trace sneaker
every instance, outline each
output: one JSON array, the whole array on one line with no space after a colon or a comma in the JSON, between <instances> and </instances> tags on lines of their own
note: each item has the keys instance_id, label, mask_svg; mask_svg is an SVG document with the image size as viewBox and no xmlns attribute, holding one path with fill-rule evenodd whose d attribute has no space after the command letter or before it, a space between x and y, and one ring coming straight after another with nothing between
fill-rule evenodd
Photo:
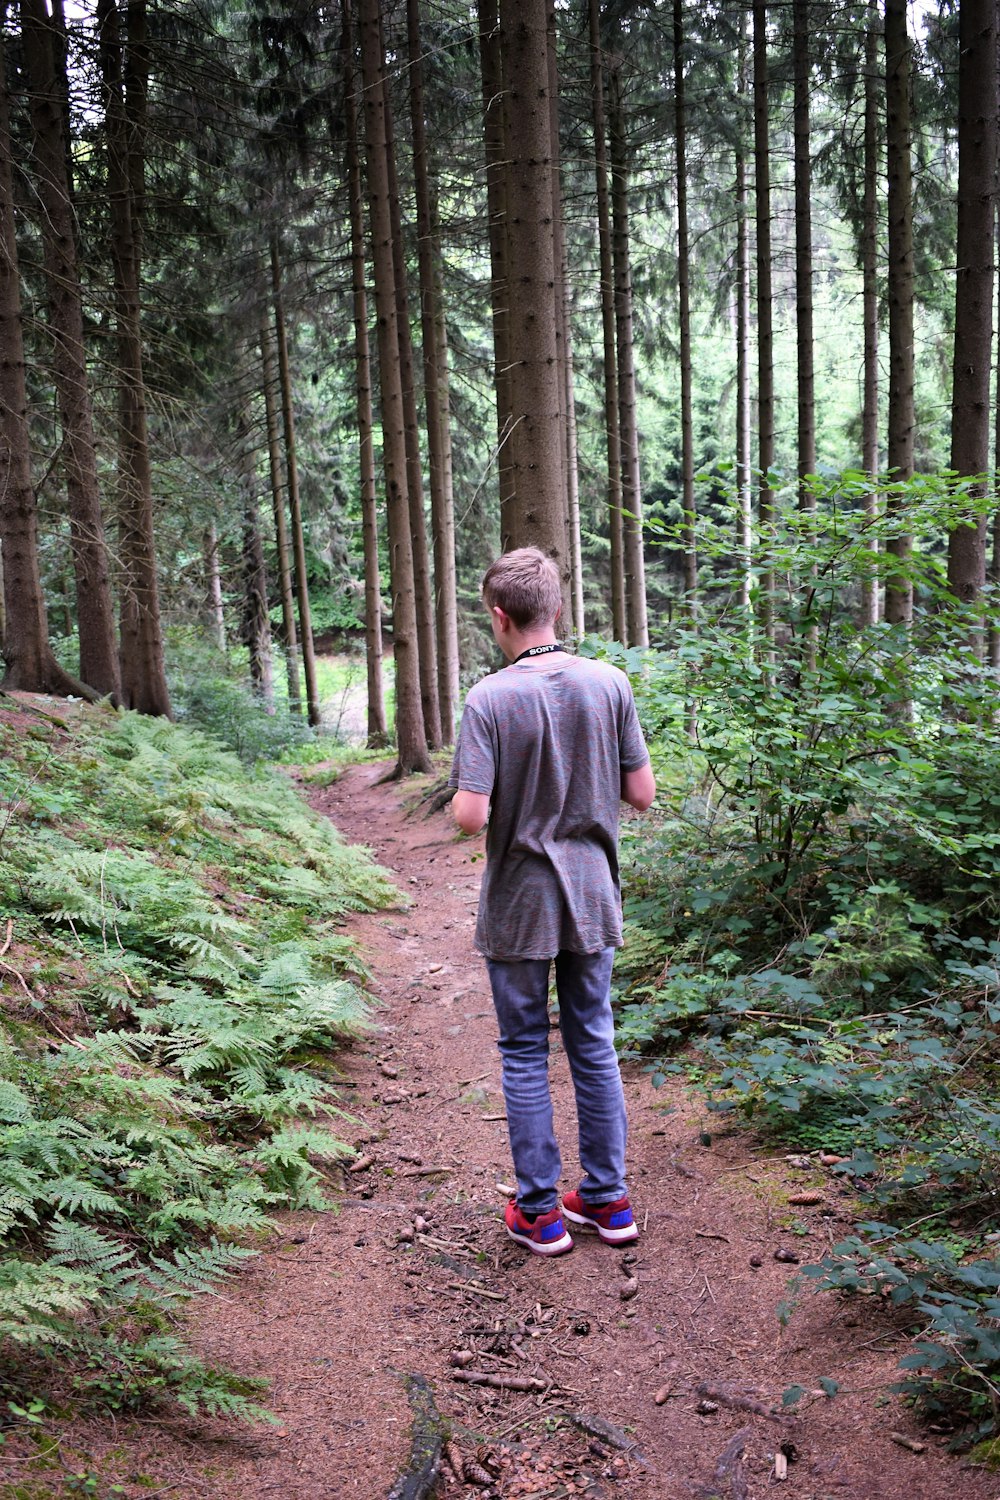
<instances>
[{"instance_id":1,"label":"sneaker","mask_svg":"<svg viewBox=\"0 0 1000 1500\"><path fill-rule=\"evenodd\" d=\"M545 1256L556 1256L573 1250L573 1240L566 1230L558 1206L546 1214L541 1214L532 1222L523 1215L515 1199L511 1198L505 1209L505 1223L508 1236L534 1254Z\"/></svg>"},{"instance_id":2,"label":"sneaker","mask_svg":"<svg viewBox=\"0 0 1000 1500\"><path fill-rule=\"evenodd\" d=\"M588 1205L576 1191L564 1194L562 1202L563 1215L574 1224L596 1231L603 1242L614 1245L621 1245L632 1242L639 1237L628 1196L624 1196L612 1202L598 1206Z\"/></svg>"}]
</instances>

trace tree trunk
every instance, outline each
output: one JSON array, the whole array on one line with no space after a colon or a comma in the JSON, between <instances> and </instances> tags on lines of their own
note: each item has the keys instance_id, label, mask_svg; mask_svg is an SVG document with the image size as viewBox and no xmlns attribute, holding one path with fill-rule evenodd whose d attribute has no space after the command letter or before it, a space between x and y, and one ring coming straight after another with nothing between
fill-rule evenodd
<instances>
[{"instance_id":1,"label":"tree trunk","mask_svg":"<svg viewBox=\"0 0 1000 1500\"><path fill-rule=\"evenodd\" d=\"M910 110L910 43L906 28L907 0L885 0L887 204L888 224L889 381L887 462L893 480L909 480L913 474L915 430L914 366L914 266ZM912 617L912 583L903 572L886 577L885 618L891 624L908 624ZM887 541L887 551L905 565L912 554L912 536L903 533ZM890 493L886 504L889 515L899 509L899 501Z\"/></svg>"},{"instance_id":2,"label":"tree trunk","mask_svg":"<svg viewBox=\"0 0 1000 1500\"><path fill-rule=\"evenodd\" d=\"M507 197L510 167L505 155L503 117L503 92L497 0L477 0L483 97L487 199L491 269L491 301L498 439L497 446L500 528L501 537L510 529L505 519L514 491L511 442L510 335L509 278L507 256Z\"/></svg>"},{"instance_id":3,"label":"tree trunk","mask_svg":"<svg viewBox=\"0 0 1000 1500\"><path fill-rule=\"evenodd\" d=\"M619 426L622 456L623 547L628 644L644 647L649 643L646 604L642 524L642 508L633 339L632 289L628 195L628 161L620 87L620 64L617 59L609 77L610 156L617 357L619 396Z\"/></svg>"},{"instance_id":4,"label":"tree trunk","mask_svg":"<svg viewBox=\"0 0 1000 1500\"><path fill-rule=\"evenodd\" d=\"M775 581L773 559L775 493L768 478L775 459L775 434L769 131L767 32L767 7L763 0L753 0L753 90L758 352L758 460L761 475L758 496L758 514L761 543L767 558L761 580L760 613L762 629L767 640L773 642Z\"/></svg>"},{"instance_id":5,"label":"tree trunk","mask_svg":"<svg viewBox=\"0 0 1000 1500\"><path fill-rule=\"evenodd\" d=\"M604 84L604 65L600 33L600 0L588 0L591 66L591 85L600 259L600 280L604 365L604 412L607 449L607 498L610 540L612 630L615 640L625 642L627 636L623 547L621 447L620 439L613 260L608 178Z\"/></svg>"},{"instance_id":6,"label":"tree trunk","mask_svg":"<svg viewBox=\"0 0 1000 1500\"><path fill-rule=\"evenodd\" d=\"M243 604L241 637L248 650L249 673L253 690L270 713L274 711L273 671L266 567L259 523L256 455L250 439L250 424L246 415L241 413L237 426L237 463L242 501L243 538L242 559Z\"/></svg>"},{"instance_id":7,"label":"tree trunk","mask_svg":"<svg viewBox=\"0 0 1000 1500\"><path fill-rule=\"evenodd\" d=\"M207 602L215 645L221 654L225 655L227 646L224 605L221 576L218 533L214 519L206 529L203 539L203 554L205 563L207 587Z\"/></svg>"},{"instance_id":8,"label":"tree trunk","mask_svg":"<svg viewBox=\"0 0 1000 1500\"><path fill-rule=\"evenodd\" d=\"M279 251L276 237L272 237L270 248L271 271L281 408L284 436L292 553L299 622L299 635L305 683L308 723L315 728L321 724L321 713L318 695L308 587L307 563L298 484L296 440L292 389L283 299Z\"/></svg>"},{"instance_id":9,"label":"tree trunk","mask_svg":"<svg viewBox=\"0 0 1000 1500\"><path fill-rule=\"evenodd\" d=\"M431 524L434 556L436 648L441 742L452 743L459 695L459 672L453 495L451 490L450 419L446 328L440 296L440 243L431 189L424 112L422 59L418 0L407 0L408 41L414 177L417 217L422 342L431 498Z\"/></svg>"},{"instance_id":10,"label":"tree trunk","mask_svg":"<svg viewBox=\"0 0 1000 1500\"><path fill-rule=\"evenodd\" d=\"M301 695L297 628L295 619L294 598L281 474L279 427L277 404L275 397L278 382L272 336L266 319L262 317L260 336L262 372L269 468L282 613L282 626L290 712L301 716Z\"/></svg>"},{"instance_id":11,"label":"tree trunk","mask_svg":"<svg viewBox=\"0 0 1000 1500\"><path fill-rule=\"evenodd\" d=\"M115 301L119 409L118 480L119 502L119 547L122 569L120 596L120 652L122 701L141 713L170 716L170 704L164 667L154 535L152 489L143 366L140 293L144 162L148 60L145 0L129 0L126 10L127 32L123 50L115 0L98 0L97 13L107 144L107 173Z\"/></svg>"},{"instance_id":12,"label":"tree trunk","mask_svg":"<svg viewBox=\"0 0 1000 1500\"><path fill-rule=\"evenodd\" d=\"M817 508L813 477L816 472L812 225L811 202L811 170L809 12L810 0L793 0L793 137L795 229L796 356L797 451L798 503L800 510L812 516ZM807 622L804 633L804 660L809 670L815 670L819 626L814 622ZM807 617L812 614L817 574L814 558L804 570L807 589ZM812 525L806 536L811 543L816 535Z\"/></svg>"},{"instance_id":13,"label":"tree trunk","mask_svg":"<svg viewBox=\"0 0 1000 1500\"><path fill-rule=\"evenodd\" d=\"M561 175L557 36L554 0L546 0L547 48L546 53L550 118L553 248L555 271L554 290L563 405L565 413L562 491L565 497L565 517L569 570L569 612L566 623L570 632L578 637L583 635L583 589L578 476L576 444L575 400L568 286L568 268Z\"/></svg>"},{"instance_id":14,"label":"tree trunk","mask_svg":"<svg viewBox=\"0 0 1000 1500\"><path fill-rule=\"evenodd\" d=\"M737 548L740 561L739 603L748 612L751 604L753 548L751 469L751 385L750 368L751 288L747 162L741 145L735 156L735 180L737 224L736 267L736 458ZM741 100L748 91L746 71L746 14L741 16L738 70L738 85Z\"/></svg>"},{"instance_id":15,"label":"tree trunk","mask_svg":"<svg viewBox=\"0 0 1000 1500\"><path fill-rule=\"evenodd\" d=\"M546 0L500 0L505 144L510 168L507 209L507 254L510 271L510 350L512 431L511 440L514 493L502 519L503 549L535 545L557 562L562 580L564 620L571 619L570 571L565 519L565 388L560 375L553 217L550 92L547 58Z\"/></svg>"},{"instance_id":16,"label":"tree trunk","mask_svg":"<svg viewBox=\"0 0 1000 1500\"><path fill-rule=\"evenodd\" d=\"M372 406L372 383L365 270L363 186L358 141L358 116L352 42L350 0L343 0L343 58L347 162L351 231L351 253L359 454L359 471L365 587L365 627L367 683L367 743L370 748L383 748L388 741L383 678L381 591L378 548L376 484Z\"/></svg>"},{"instance_id":17,"label":"tree trunk","mask_svg":"<svg viewBox=\"0 0 1000 1500\"><path fill-rule=\"evenodd\" d=\"M3 635L4 689L34 692L79 693L92 698L98 694L80 684L60 668L49 646L47 618L38 565L36 503L31 474L20 287L13 203L12 161L3 31L7 5L0 2L0 472L5 477L0 499L0 554L2 561L6 628Z\"/></svg>"},{"instance_id":18,"label":"tree trunk","mask_svg":"<svg viewBox=\"0 0 1000 1500\"><path fill-rule=\"evenodd\" d=\"M415 367L409 309L407 262L403 233L395 149L394 123L385 70L385 51L380 12L380 83L385 99L386 150L392 230L392 249L405 430L407 491L412 546L420 685L425 734L429 749L437 749L442 744L435 631L434 592L427 541Z\"/></svg>"},{"instance_id":19,"label":"tree trunk","mask_svg":"<svg viewBox=\"0 0 1000 1500\"><path fill-rule=\"evenodd\" d=\"M997 70L982 61L996 57L996 0L962 0L959 22L959 82L957 263L952 401L951 469L964 479L985 475L989 464L991 421L990 389L994 266L994 216L997 156ZM949 533L948 585L961 604L976 605L986 581L986 516L972 516ZM974 497L986 494L985 477L970 492Z\"/></svg>"},{"instance_id":20,"label":"tree trunk","mask_svg":"<svg viewBox=\"0 0 1000 1500\"><path fill-rule=\"evenodd\" d=\"M30 96L50 327L54 348L54 372L63 438L63 465L66 475L80 651L80 674L96 691L117 701L120 690L120 673L98 475L91 400L83 333L83 318L75 227L71 204L63 92L56 60L60 37L58 16L49 17L43 0L21 0L22 44Z\"/></svg>"},{"instance_id":21,"label":"tree trunk","mask_svg":"<svg viewBox=\"0 0 1000 1500\"><path fill-rule=\"evenodd\" d=\"M862 468L874 481L879 471L879 378L878 355L879 314L878 291L878 220L879 206L878 89L877 71L879 15L875 5L868 10L865 50L864 107L864 161L862 251L864 347L862 430ZM866 570L862 583L862 625L875 625L879 618L879 583L877 571L873 568ZM866 521L873 527L879 516L879 496L874 484L864 498ZM868 539L868 550L875 553L878 548L877 536Z\"/></svg>"},{"instance_id":22,"label":"tree trunk","mask_svg":"<svg viewBox=\"0 0 1000 1500\"><path fill-rule=\"evenodd\" d=\"M694 622L697 614L698 568L696 526L693 437L689 235L688 220L686 151L686 111L684 65L684 28L682 0L673 0L673 18L675 133L677 192L677 247L680 353L682 505L685 607L690 622Z\"/></svg>"},{"instance_id":23,"label":"tree trunk","mask_svg":"<svg viewBox=\"0 0 1000 1500\"><path fill-rule=\"evenodd\" d=\"M382 58L378 0L360 0L359 8L366 128L367 164L381 391L381 411L393 616L398 775L431 769L422 711L416 634L417 620L406 480L406 447L395 294L384 93L381 86Z\"/></svg>"}]
</instances>

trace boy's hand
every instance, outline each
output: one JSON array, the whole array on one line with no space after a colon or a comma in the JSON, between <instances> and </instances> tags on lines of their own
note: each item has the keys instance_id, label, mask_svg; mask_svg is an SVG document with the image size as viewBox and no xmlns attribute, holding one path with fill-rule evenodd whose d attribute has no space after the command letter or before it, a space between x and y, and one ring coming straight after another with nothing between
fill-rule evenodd
<instances>
[{"instance_id":1,"label":"boy's hand","mask_svg":"<svg viewBox=\"0 0 1000 1500\"><path fill-rule=\"evenodd\" d=\"M623 771L621 779L621 799L640 812L647 810L653 802L656 791L656 784L650 763L648 761L643 767L630 771Z\"/></svg>"},{"instance_id":2,"label":"boy's hand","mask_svg":"<svg viewBox=\"0 0 1000 1500\"><path fill-rule=\"evenodd\" d=\"M479 833L486 823L489 811L490 795L463 790L457 790L452 801L452 808L455 821L463 832L470 836Z\"/></svg>"}]
</instances>

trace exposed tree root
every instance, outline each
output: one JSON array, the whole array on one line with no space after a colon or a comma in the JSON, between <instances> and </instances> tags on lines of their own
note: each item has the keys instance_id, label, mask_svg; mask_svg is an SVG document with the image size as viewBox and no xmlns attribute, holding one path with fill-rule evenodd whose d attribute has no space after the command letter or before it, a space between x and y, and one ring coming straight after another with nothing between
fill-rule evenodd
<instances>
[{"instance_id":1,"label":"exposed tree root","mask_svg":"<svg viewBox=\"0 0 1000 1500\"><path fill-rule=\"evenodd\" d=\"M428 1500L438 1475L444 1439L443 1422L426 1379L417 1373L403 1377L413 1414L411 1454L407 1468L390 1490L388 1500Z\"/></svg>"}]
</instances>

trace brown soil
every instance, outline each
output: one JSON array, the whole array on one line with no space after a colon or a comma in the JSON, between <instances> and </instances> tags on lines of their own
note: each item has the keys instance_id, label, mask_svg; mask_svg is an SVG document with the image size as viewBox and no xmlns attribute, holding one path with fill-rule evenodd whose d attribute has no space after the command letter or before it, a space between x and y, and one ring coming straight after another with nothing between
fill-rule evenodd
<instances>
[{"instance_id":1,"label":"brown soil","mask_svg":"<svg viewBox=\"0 0 1000 1500\"><path fill-rule=\"evenodd\" d=\"M207 1358L268 1378L280 1427L253 1430L177 1417L101 1427L75 1422L66 1427L58 1466L98 1473L131 1496L155 1494L228 1500L385 1497L409 1464L412 1436L406 1377L424 1376L462 1461L477 1459L493 1486L474 1487L443 1473L436 1495L643 1497L759 1500L774 1484L774 1455L783 1445L790 1460L782 1492L790 1500L996 1500L1000 1481L943 1452L944 1436L924 1432L889 1390L905 1345L882 1305L805 1296L785 1329L776 1315L795 1265L774 1260L778 1249L814 1260L849 1224L846 1191L817 1166L796 1167L740 1134L703 1144L700 1106L677 1085L655 1090L644 1072L628 1069L631 1192L642 1231L634 1261L582 1235L573 1254L550 1262L528 1255L505 1238L499 1216L510 1177L492 1014L484 968L471 943L482 842L457 839L447 810L424 817L411 789L377 784L382 767L360 766L311 798L352 841L367 843L397 877L412 906L351 921L378 997L377 1033L344 1055L344 1136L360 1150L336 1214L287 1216L265 1253L230 1287L191 1312L190 1337ZM552 1074L568 1185L575 1183L572 1094L556 1030ZM0 1453L0 1484L25 1478L25 1451ZM808 1390L794 1414L781 1414L782 1392L796 1382ZM530 1384L521 1390L463 1382L471 1372ZM789 1195L812 1187L823 1195L815 1206L790 1206ZM840 1382L835 1400L820 1393L821 1376ZM33 1466L28 1496L49 1494ZM922 1446L916 1453L897 1445L899 1435Z\"/></svg>"}]
</instances>

